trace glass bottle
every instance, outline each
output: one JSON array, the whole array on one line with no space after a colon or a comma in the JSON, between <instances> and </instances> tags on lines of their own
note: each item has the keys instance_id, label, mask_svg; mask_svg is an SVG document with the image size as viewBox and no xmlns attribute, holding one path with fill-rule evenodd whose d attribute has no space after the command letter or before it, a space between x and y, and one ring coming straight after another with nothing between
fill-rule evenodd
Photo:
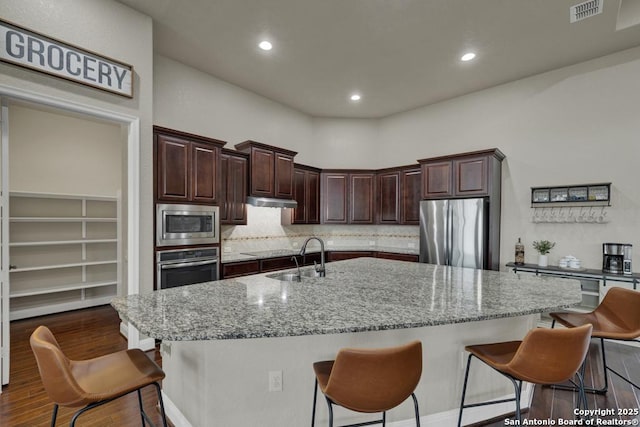
<instances>
[{"instance_id":1,"label":"glass bottle","mask_svg":"<svg viewBox=\"0 0 640 427\"><path fill-rule=\"evenodd\" d=\"M519 265L523 265L524 263L525 256L524 251L524 246L521 242L521 238L518 238L518 241L515 246L515 264Z\"/></svg>"}]
</instances>

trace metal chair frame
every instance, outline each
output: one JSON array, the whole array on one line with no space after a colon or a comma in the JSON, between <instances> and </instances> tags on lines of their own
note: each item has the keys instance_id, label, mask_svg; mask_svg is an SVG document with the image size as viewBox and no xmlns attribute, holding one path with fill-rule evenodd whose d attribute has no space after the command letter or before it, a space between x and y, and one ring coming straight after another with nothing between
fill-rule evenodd
<instances>
[{"instance_id":1,"label":"metal chair frame","mask_svg":"<svg viewBox=\"0 0 640 427\"><path fill-rule=\"evenodd\" d=\"M608 390L609 385L607 371L611 372L640 391L640 386L635 383L612 368L608 366L606 362L605 339L609 340L627 342L640 342L640 340L636 339L625 340L609 338L599 337L601 350L601 357L603 364L604 387L599 389L588 387L584 388L585 392L596 394L606 394ZM569 390L576 390L574 387L558 384L551 386L556 389ZM556 319L553 319L551 328L554 328L556 323Z\"/></svg>"},{"instance_id":2,"label":"metal chair frame","mask_svg":"<svg viewBox=\"0 0 640 427\"><path fill-rule=\"evenodd\" d=\"M108 399L92 403L75 412L70 423L70 427L74 427L79 416L90 410L123 397L133 392L132 391L127 393ZM138 396L138 400L142 422L142 426L144 427L148 424L153 427L156 427L144 410L142 399L141 391L146 385L136 390ZM168 427L160 386L156 381L147 385L151 385L155 386L158 397L162 419L162 423L163 427ZM59 405L54 403L54 407L51 420L51 427L55 427Z\"/></svg>"},{"instance_id":3,"label":"metal chair frame","mask_svg":"<svg viewBox=\"0 0 640 427\"><path fill-rule=\"evenodd\" d=\"M474 357L481 361L483 361L473 354L469 354L466 368L463 388L457 426L461 426L463 410L467 408L491 405L515 401L516 407L515 415L518 421L518 425L522 425L522 416L521 412L520 401L522 390L522 381L495 368L487 365L497 372L509 379L514 386L515 394L515 398L495 400L464 405L466 394L468 379L472 357ZM585 392L583 379L584 377L585 363L583 362L580 369L576 374L578 381L577 385L573 380L569 380L579 392L578 409L584 404L584 410L588 409L587 399Z\"/></svg>"},{"instance_id":4,"label":"metal chair frame","mask_svg":"<svg viewBox=\"0 0 640 427\"><path fill-rule=\"evenodd\" d=\"M356 427L372 425L381 423L383 427L386 426L386 411L383 411L381 419L370 421L340 426L338 427ZM315 427L315 417L316 411L317 393L319 388L317 379L315 379L314 394L312 413L312 418L311 427ZM413 400L416 422L416 426L420 427L420 422L418 402L415 393L410 393ZM329 397L325 396L327 402L329 413L329 427L333 427L333 405L335 404Z\"/></svg>"}]
</instances>

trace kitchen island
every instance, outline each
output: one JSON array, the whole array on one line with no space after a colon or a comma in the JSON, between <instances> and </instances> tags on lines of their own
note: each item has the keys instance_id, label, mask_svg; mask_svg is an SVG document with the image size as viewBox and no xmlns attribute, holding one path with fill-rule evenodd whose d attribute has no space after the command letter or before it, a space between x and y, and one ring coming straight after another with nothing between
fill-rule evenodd
<instances>
[{"instance_id":1,"label":"kitchen island","mask_svg":"<svg viewBox=\"0 0 640 427\"><path fill-rule=\"evenodd\" d=\"M169 415L177 426L300 426L309 424L314 380L311 365L314 361L332 358L341 347L376 347L396 345L415 339L423 341L423 375L417 391L422 416L443 426L452 423L458 403L465 360L463 346L473 343L519 339L536 324L538 313L565 308L581 302L579 281L368 258L328 263L326 278L303 277L301 282L281 281L270 273L187 286L114 299L112 304L123 318L143 333L163 341L163 367L168 375L163 384ZM479 366L470 380L470 400L504 396L512 392L507 381ZM410 419L412 408L409 402L388 413L389 421ZM341 423L366 419L349 412L337 411L336 415ZM326 422L326 408L319 405L318 426ZM488 414L477 411L469 411L469 421ZM274 374L282 373L282 382L268 380ZM283 386L281 392L269 392L279 385Z\"/></svg>"}]
</instances>

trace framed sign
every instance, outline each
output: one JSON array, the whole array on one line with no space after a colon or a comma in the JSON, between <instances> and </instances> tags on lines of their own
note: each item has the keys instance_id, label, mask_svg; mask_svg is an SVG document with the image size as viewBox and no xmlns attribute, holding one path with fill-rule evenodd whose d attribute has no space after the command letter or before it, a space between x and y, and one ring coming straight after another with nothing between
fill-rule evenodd
<instances>
[{"instance_id":1,"label":"framed sign","mask_svg":"<svg viewBox=\"0 0 640 427\"><path fill-rule=\"evenodd\" d=\"M132 66L63 42L27 29L0 19L0 61L16 65L103 90L127 97L133 98L133 70Z\"/></svg>"}]
</instances>

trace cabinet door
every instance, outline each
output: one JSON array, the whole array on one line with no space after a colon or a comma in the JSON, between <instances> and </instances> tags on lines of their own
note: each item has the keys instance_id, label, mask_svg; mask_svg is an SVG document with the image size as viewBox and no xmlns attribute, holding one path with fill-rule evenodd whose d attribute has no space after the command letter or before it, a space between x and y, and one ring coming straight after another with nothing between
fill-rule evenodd
<instances>
[{"instance_id":1,"label":"cabinet door","mask_svg":"<svg viewBox=\"0 0 640 427\"><path fill-rule=\"evenodd\" d=\"M231 224L247 225L246 203L247 195L248 162L246 158L232 156L230 160L229 169L229 179L228 194L232 196L229 199L229 220Z\"/></svg>"},{"instance_id":2,"label":"cabinet door","mask_svg":"<svg viewBox=\"0 0 640 427\"><path fill-rule=\"evenodd\" d=\"M192 195L191 200L198 202L204 202L213 204L217 203L218 175L219 173L218 168L219 148L213 146L197 143L191 143L192 147L191 151L192 155Z\"/></svg>"},{"instance_id":3,"label":"cabinet door","mask_svg":"<svg viewBox=\"0 0 640 427\"><path fill-rule=\"evenodd\" d=\"M349 210L349 223L354 224L373 224L375 221L375 174L371 173L365 173L361 174L350 174L350 192L349 197L350 201Z\"/></svg>"},{"instance_id":4,"label":"cabinet door","mask_svg":"<svg viewBox=\"0 0 640 427\"><path fill-rule=\"evenodd\" d=\"M488 156L481 156L454 160L455 184L455 196L479 196L488 194Z\"/></svg>"},{"instance_id":5,"label":"cabinet door","mask_svg":"<svg viewBox=\"0 0 640 427\"><path fill-rule=\"evenodd\" d=\"M323 202L322 217L322 222L329 224L348 224L348 218L347 202L348 192L348 173L327 173L322 175L322 198Z\"/></svg>"},{"instance_id":6,"label":"cabinet door","mask_svg":"<svg viewBox=\"0 0 640 427\"><path fill-rule=\"evenodd\" d=\"M378 175L378 185L379 191L378 195L379 199L379 223L384 224L396 224L400 223L400 172L391 172Z\"/></svg>"},{"instance_id":7,"label":"cabinet door","mask_svg":"<svg viewBox=\"0 0 640 427\"><path fill-rule=\"evenodd\" d=\"M162 135L157 135L157 196L159 200L184 202L190 200L190 175L189 171L190 167L190 142L173 137Z\"/></svg>"},{"instance_id":8,"label":"cabinet door","mask_svg":"<svg viewBox=\"0 0 640 427\"><path fill-rule=\"evenodd\" d=\"M307 173L305 170L295 169L293 177L294 184L293 185L293 198L298 203L297 207L293 209L292 216L292 224L305 224L307 217L307 202L306 204L307 194L306 182Z\"/></svg>"},{"instance_id":9,"label":"cabinet door","mask_svg":"<svg viewBox=\"0 0 640 427\"><path fill-rule=\"evenodd\" d=\"M422 197L426 199L450 197L453 195L452 174L452 161L443 161L441 162L426 163L422 165L423 191Z\"/></svg>"},{"instance_id":10,"label":"cabinet door","mask_svg":"<svg viewBox=\"0 0 640 427\"><path fill-rule=\"evenodd\" d=\"M220 222L222 224L228 224L230 216L230 207L228 187L230 186L229 179L229 165L231 156L223 153L220 157L220 171L221 175L220 180L220 190L218 194L219 203L220 209L219 208Z\"/></svg>"},{"instance_id":11,"label":"cabinet door","mask_svg":"<svg viewBox=\"0 0 640 427\"><path fill-rule=\"evenodd\" d=\"M251 148L251 188L250 192L252 196L261 197L274 197L274 163L275 157L273 151L255 147Z\"/></svg>"},{"instance_id":12,"label":"cabinet door","mask_svg":"<svg viewBox=\"0 0 640 427\"><path fill-rule=\"evenodd\" d=\"M293 195L293 174L294 168L293 157L276 152L274 162L275 160L275 191L274 196L278 198L292 199Z\"/></svg>"},{"instance_id":13,"label":"cabinet door","mask_svg":"<svg viewBox=\"0 0 640 427\"><path fill-rule=\"evenodd\" d=\"M414 169L409 169L401 171L401 198L402 202L401 209L401 224L414 225L418 225L419 221L421 192L421 171L418 167Z\"/></svg>"},{"instance_id":14,"label":"cabinet door","mask_svg":"<svg viewBox=\"0 0 640 427\"><path fill-rule=\"evenodd\" d=\"M309 224L320 224L320 173L312 171L307 171L306 178L306 222Z\"/></svg>"}]
</instances>

